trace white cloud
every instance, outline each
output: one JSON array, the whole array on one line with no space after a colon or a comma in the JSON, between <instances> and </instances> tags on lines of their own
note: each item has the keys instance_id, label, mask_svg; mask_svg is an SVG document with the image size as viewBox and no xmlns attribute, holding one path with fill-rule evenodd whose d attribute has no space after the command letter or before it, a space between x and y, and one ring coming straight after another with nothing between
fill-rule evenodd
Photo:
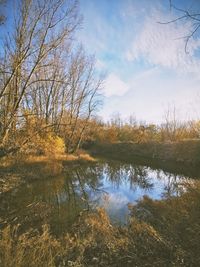
<instances>
[{"instance_id":1,"label":"white cloud","mask_svg":"<svg viewBox=\"0 0 200 267\"><path fill-rule=\"evenodd\" d=\"M122 96L111 97L106 100L103 110L101 112L101 116L107 119L115 112L120 112L123 117L127 117L131 114L135 114L137 120L139 120L156 123L163 122L163 115L169 104L170 105L175 105L180 114L179 119L184 120L193 118L194 119L198 118L200 113L200 109L198 104L194 106L195 99L197 99L199 88L199 79L195 78L197 76L183 73L179 75L175 75L172 71L166 73L164 69L160 70L160 68L154 68L134 76L126 83L130 89Z\"/></svg>"},{"instance_id":2,"label":"white cloud","mask_svg":"<svg viewBox=\"0 0 200 267\"><path fill-rule=\"evenodd\" d=\"M101 203L107 211L116 211L126 207L126 205L130 202L127 196L122 192L117 192L113 193L109 193L109 195L105 197L105 196L101 198Z\"/></svg>"},{"instance_id":3,"label":"white cloud","mask_svg":"<svg viewBox=\"0 0 200 267\"><path fill-rule=\"evenodd\" d=\"M111 73L107 78L105 82L104 89L104 93L106 97L109 97L114 95L118 96L122 96L123 95L129 90L129 86L116 75L117 74Z\"/></svg>"},{"instance_id":4,"label":"white cloud","mask_svg":"<svg viewBox=\"0 0 200 267\"><path fill-rule=\"evenodd\" d=\"M150 14L152 15L147 17L140 31L137 36L133 41L131 46L126 53L126 57L129 61L133 61L142 58L151 64L160 66L165 67L179 71L194 72L198 72L200 67L200 62L198 58L194 56L195 50L200 48L200 39L191 39L188 46L189 53L185 53L185 39L181 37L185 37L191 30L191 25L188 21L183 22L166 24L165 25L157 23L156 21L170 21L172 18L163 14L161 11L155 11Z\"/></svg>"},{"instance_id":5,"label":"white cloud","mask_svg":"<svg viewBox=\"0 0 200 267\"><path fill-rule=\"evenodd\" d=\"M120 112L124 118L133 112L136 116L136 118L150 122L161 122L163 119L163 112L169 104L175 104L185 118L187 113L192 114L193 103L199 91L199 80L200 58L198 48L200 52L200 39L191 40L188 47L190 54L185 54L185 41L182 37L186 36L191 29L191 25L186 21L180 21L176 23L161 25L158 21L164 22L173 19L174 14L170 14L170 8L164 4L163 0L157 0L153 1L145 0L131 0L121 1L113 6L112 13L108 17L109 6L108 1L99 1L81 0L82 8L85 18L84 28L79 35L79 39L86 47L90 53L96 53L97 63L98 70L110 73L106 79L104 89L105 99L105 104L101 114L106 120L115 112ZM196 106L200 115L199 105Z\"/></svg>"}]
</instances>

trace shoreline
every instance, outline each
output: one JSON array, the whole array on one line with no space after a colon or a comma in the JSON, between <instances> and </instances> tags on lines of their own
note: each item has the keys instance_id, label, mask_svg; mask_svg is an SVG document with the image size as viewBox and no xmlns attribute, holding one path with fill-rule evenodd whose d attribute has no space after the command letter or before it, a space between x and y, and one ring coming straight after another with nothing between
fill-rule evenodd
<instances>
[{"instance_id":1,"label":"shoreline","mask_svg":"<svg viewBox=\"0 0 200 267\"><path fill-rule=\"evenodd\" d=\"M188 141L184 141L173 143L157 143L153 142L145 143L100 143L91 145L87 148L90 154L95 157L101 157L133 163L144 165L146 165L153 168L160 169L160 168L167 171L194 177L200 177L200 140L190 140Z\"/></svg>"},{"instance_id":2,"label":"shoreline","mask_svg":"<svg viewBox=\"0 0 200 267\"><path fill-rule=\"evenodd\" d=\"M0 195L5 193L11 191L24 183L40 179L37 177L42 177L41 179L51 178L62 173L65 166L69 166L77 164L84 164L96 162L94 158L87 153L83 152L76 155L71 154L61 155L41 156L27 155L9 156L5 158L0 163Z\"/></svg>"}]
</instances>

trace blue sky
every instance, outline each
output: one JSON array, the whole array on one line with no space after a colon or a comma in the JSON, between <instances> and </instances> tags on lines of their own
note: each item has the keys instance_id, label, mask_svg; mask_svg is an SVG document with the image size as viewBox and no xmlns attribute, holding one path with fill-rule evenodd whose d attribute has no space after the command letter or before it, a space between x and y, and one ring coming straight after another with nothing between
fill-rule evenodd
<instances>
[{"instance_id":1,"label":"blue sky","mask_svg":"<svg viewBox=\"0 0 200 267\"><path fill-rule=\"evenodd\" d=\"M133 113L138 120L157 123L163 120L164 113L168 106L176 106L178 116L182 119L200 118L200 78L199 74L200 66L200 39L198 35L191 39L187 49L189 53L185 53L185 42L183 37L187 35L191 30L192 24L187 21L178 21L177 23L162 25L157 23L171 20L183 14L169 8L169 0L155 0L153 1L145 0L80 0L80 11L84 17L83 25L81 30L78 34L78 38L83 44L88 52L96 55L97 67L100 71L107 73L103 91L104 93L104 104L100 114L105 120L109 119L112 114L119 112L124 119ZM173 2L177 7L200 11L200 2L196 0L185 1L175 0Z\"/></svg>"}]
</instances>

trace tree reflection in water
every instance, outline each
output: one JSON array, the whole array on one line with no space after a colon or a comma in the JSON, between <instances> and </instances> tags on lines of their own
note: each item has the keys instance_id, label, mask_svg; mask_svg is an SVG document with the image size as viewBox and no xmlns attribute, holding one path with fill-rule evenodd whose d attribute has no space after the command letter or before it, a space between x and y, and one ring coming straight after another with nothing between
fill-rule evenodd
<instances>
[{"instance_id":1,"label":"tree reflection in water","mask_svg":"<svg viewBox=\"0 0 200 267\"><path fill-rule=\"evenodd\" d=\"M115 161L103 162L104 161L90 164L82 164L65 168L63 173L56 176L50 179L42 179L24 185L0 199L0 217L2 222L12 223L19 223L24 225L35 226L45 223L49 223L55 232L61 232L70 227L80 213L98 206L104 206L111 215L115 214L115 217L124 220L128 212L127 203L134 203L146 195L152 198L157 199L180 195L185 190L184 183L190 179L173 174L167 173L161 170L153 170L146 166L142 166L131 164L124 164Z\"/></svg>"}]
</instances>

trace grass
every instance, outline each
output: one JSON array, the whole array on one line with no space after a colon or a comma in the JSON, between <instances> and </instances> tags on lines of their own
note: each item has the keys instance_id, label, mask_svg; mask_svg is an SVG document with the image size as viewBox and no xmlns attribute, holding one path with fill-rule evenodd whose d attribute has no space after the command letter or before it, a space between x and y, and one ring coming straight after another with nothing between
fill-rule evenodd
<instances>
[{"instance_id":1,"label":"grass","mask_svg":"<svg viewBox=\"0 0 200 267\"><path fill-rule=\"evenodd\" d=\"M146 197L135 206L131 207L131 214L128 226L121 227L112 225L105 211L100 208L93 212L82 214L69 232L62 236L56 238L50 231L48 226L44 225L41 231L31 229L23 234L18 232L17 226L13 228L9 226L0 231L0 267L26 267L57 266L61 267L68 266L87 266L91 267L96 266L128 266L164 267L173 266L195 267L199 266L200 258L199 252L200 246L200 186L197 182L196 184L188 188L188 192L177 198L171 198L166 200L154 201Z\"/></svg>"},{"instance_id":2,"label":"grass","mask_svg":"<svg viewBox=\"0 0 200 267\"><path fill-rule=\"evenodd\" d=\"M119 159L125 157L134 157L134 156L143 158L152 159L158 159L167 161L180 162L187 164L191 164L195 165L200 163L200 140L184 140L177 142L165 142L161 143L157 142L137 143L130 142L122 143L124 142L112 143L102 143L94 144L91 150L99 154L103 154L112 155Z\"/></svg>"},{"instance_id":3,"label":"grass","mask_svg":"<svg viewBox=\"0 0 200 267\"><path fill-rule=\"evenodd\" d=\"M177 173L196 178L200 176L200 140L184 140L177 142L166 142L160 143L156 142L138 143L127 142L127 143L120 142L116 143L97 143L92 145L88 149L92 155L104 157L109 159L113 159L128 162L134 162L142 165L146 165L156 169L161 168L167 171Z\"/></svg>"},{"instance_id":4,"label":"grass","mask_svg":"<svg viewBox=\"0 0 200 267\"><path fill-rule=\"evenodd\" d=\"M55 259L58 254L58 251L62 251L61 244L54 237L50 236L48 227L44 226L41 234L36 231L32 230L23 234L19 236L17 234L17 226L12 229L9 226L3 230L1 234L0 249L0 266L5 267L18 267L23 266L23 267L27 266L32 267L46 266L51 267L55 266Z\"/></svg>"},{"instance_id":5,"label":"grass","mask_svg":"<svg viewBox=\"0 0 200 267\"><path fill-rule=\"evenodd\" d=\"M0 193L4 193L9 191L18 186L22 183L22 180L20 176L21 175L9 173L3 173L5 174L0 174Z\"/></svg>"},{"instance_id":6,"label":"grass","mask_svg":"<svg viewBox=\"0 0 200 267\"><path fill-rule=\"evenodd\" d=\"M78 220L73 226L70 231L61 236L55 237L51 230L50 226L46 225L41 226L40 230L32 229L22 231L18 225L14 226L8 225L0 230L0 267L57 267L72 266L81 267L106 266L110 267L125 266L152 267L169 266L198 267L200 262L200 183L197 181L193 184L188 185L188 191L179 197L156 201L150 199L146 197L135 206L130 206L130 216L129 225L122 227L112 225L105 211L100 208L93 212L81 214ZM48 177L57 173L62 172L63 162L68 165L76 163L80 164L89 161L95 161L89 155L85 154L81 151L76 155L70 155L58 156L53 158L42 156L32 156L22 159L17 159L11 158L6 162L1 162L4 175L9 177L9 170L18 170L21 176L28 173L29 179L33 179L46 172ZM12 174L9 179L12 180Z\"/></svg>"},{"instance_id":7,"label":"grass","mask_svg":"<svg viewBox=\"0 0 200 267\"><path fill-rule=\"evenodd\" d=\"M1 158L0 167L8 167L17 165L22 165L32 163L42 163L55 161L68 162L88 161L93 162L95 161L95 159L87 153L83 151L79 151L75 154L58 154L42 155L38 156L36 155L32 155L20 154L12 156L8 156L2 159Z\"/></svg>"},{"instance_id":8,"label":"grass","mask_svg":"<svg viewBox=\"0 0 200 267\"><path fill-rule=\"evenodd\" d=\"M70 167L71 164L84 164L90 162L95 162L96 160L88 154L83 151L80 151L76 154L65 154L41 155L42 156L19 154L19 155L4 157L6 158L1 159L0 164L0 193L8 192L21 184L26 181L31 180L42 179L56 176L62 173L65 167Z\"/></svg>"}]
</instances>

